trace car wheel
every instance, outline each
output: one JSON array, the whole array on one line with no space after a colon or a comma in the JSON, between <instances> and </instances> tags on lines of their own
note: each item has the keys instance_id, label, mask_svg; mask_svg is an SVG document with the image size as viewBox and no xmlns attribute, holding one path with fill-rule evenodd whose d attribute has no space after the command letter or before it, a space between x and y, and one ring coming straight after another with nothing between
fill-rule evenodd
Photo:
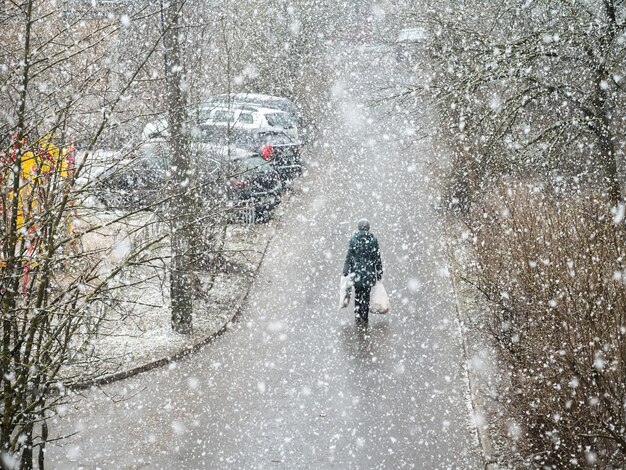
<instances>
[{"instance_id":1,"label":"car wheel","mask_svg":"<svg viewBox=\"0 0 626 470\"><path fill-rule=\"evenodd\" d=\"M271 219L271 209L267 207L259 208L256 212L256 223L265 223L270 221Z\"/></svg>"}]
</instances>

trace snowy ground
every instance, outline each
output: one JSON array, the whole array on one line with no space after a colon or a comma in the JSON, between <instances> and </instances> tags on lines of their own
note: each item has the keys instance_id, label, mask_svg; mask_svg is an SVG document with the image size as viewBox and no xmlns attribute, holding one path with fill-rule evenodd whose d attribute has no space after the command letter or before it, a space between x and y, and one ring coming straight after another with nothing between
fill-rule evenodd
<instances>
[{"instance_id":1,"label":"snowy ground","mask_svg":"<svg viewBox=\"0 0 626 470\"><path fill-rule=\"evenodd\" d=\"M95 314L94 321L103 316L97 335L89 335L87 331L77 339L77 343L88 341L89 354L78 354L64 372L67 375L87 375L91 377L99 377L126 371L173 355L195 344L221 328L230 320L239 306L241 297L248 289L275 227L275 222L264 224L249 225L231 224L225 231L222 257L226 264L219 271L212 273L198 272L199 292L194 301L193 333L189 335L179 335L172 330L169 291L169 279L167 270L169 251L167 237L150 252L153 257L163 256L162 260L153 261L149 266L133 267L124 274L124 288L114 292L113 302L106 309ZM131 249L130 245L144 241L147 235L140 231L129 235L133 228L147 221L133 218L104 227L85 237L83 249L94 250L101 246L112 246L106 257L110 261L123 258ZM105 213L98 216L98 223L103 225L107 217L114 219L117 214ZM147 236L155 238L161 235L153 228ZM81 226L88 226L88 220L83 220ZM142 219L151 217L143 214Z\"/></svg>"}]
</instances>

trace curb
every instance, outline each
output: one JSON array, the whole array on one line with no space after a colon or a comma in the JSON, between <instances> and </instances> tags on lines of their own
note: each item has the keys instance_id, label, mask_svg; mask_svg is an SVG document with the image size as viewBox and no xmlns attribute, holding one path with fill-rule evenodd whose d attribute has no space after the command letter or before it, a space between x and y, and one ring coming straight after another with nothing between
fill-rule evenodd
<instances>
[{"instance_id":1,"label":"curb","mask_svg":"<svg viewBox=\"0 0 626 470\"><path fill-rule=\"evenodd\" d=\"M262 265L269 246L273 240L274 233L268 239L263 249L261 258L253 271L253 280L248 285L244 292L240 295L236 302L233 311L222 325L212 331L207 335L196 342L179 350L173 354L149 362L130 369L107 375L85 382L74 384L67 387L73 390L84 390L96 386L105 385L135 376L141 373L149 371L166 365L179 360L194 353L220 336L228 330L236 318L241 312L254 283L259 270Z\"/></svg>"},{"instance_id":2,"label":"curb","mask_svg":"<svg viewBox=\"0 0 626 470\"><path fill-rule=\"evenodd\" d=\"M475 376L468 364L469 360L469 347L468 342L463 330L462 310L456 276L449 263L447 253L446 255L446 263L450 272L450 276L455 303L455 308L459 324L459 328L465 361L465 368L469 385L470 399L473 412L486 418L487 414L477 399L478 389ZM475 423L475 427L482 454L485 470L499 470L495 460L492 445L486 426L482 424ZM446 248L449 253L449 240L447 223L444 220L446 240Z\"/></svg>"}]
</instances>

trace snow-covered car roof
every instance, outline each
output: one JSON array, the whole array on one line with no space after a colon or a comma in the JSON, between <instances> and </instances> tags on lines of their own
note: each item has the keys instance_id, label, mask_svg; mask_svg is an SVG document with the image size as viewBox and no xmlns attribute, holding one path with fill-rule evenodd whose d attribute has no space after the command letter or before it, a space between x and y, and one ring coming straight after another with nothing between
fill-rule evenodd
<instances>
[{"instance_id":1,"label":"snow-covered car roof","mask_svg":"<svg viewBox=\"0 0 626 470\"><path fill-rule=\"evenodd\" d=\"M258 107L250 108L228 107L216 107L209 112L209 118L203 123L210 125L225 126L231 123L233 127L254 128L258 128L265 127L283 129L295 129L296 123L288 113L277 109ZM269 116L280 116L281 122L272 122L272 118L268 119Z\"/></svg>"},{"instance_id":2,"label":"snow-covered car roof","mask_svg":"<svg viewBox=\"0 0 626 470\"><path fill-rule=\"evenodd\" d=\"M423 41L427 38L427 34L425 28L407 28L399 31L397 38L397 42L418 42Z\"/></svg>"},{"instance_id":3,"label":"snow-covered car roof","mask_svg":"<svg viewBox=\"0 0 626 470\"><path fill-rule=\"evenodd\" d=\"M254 93L236 93L232 95L233 99L237 100L255 102L270 102L272 101L279 102L279 101L292 103L288 98L277 96L264 94Z\"/></svg>"},{"instance_id":4,"label":"snow-covered car roof","mask_svg":"<svg viewBox=\"0 0 626 470\"><path fill-rule=\"evenodd\" d=\"M292 101L285 97L256 93L234 93L230 95L233 105L238 106L241 104L252 105L257 105L272 109L277 109L286 112L295 116L299 116L300 112L296 106ZM218 105L228 103L229 94L220 95L208 98L204 103L205 108Z\"/></svg>"},{"instance_id":5,"label":"snow-covered car roof","mask_svg":"<svg viewBox=\"0 0 626 470\"><path fill-rule=\"evenodd\" d=\"M158 120L147 123L144 128L142 135L144 140L147 140L159 137L167 137L168 124L167 119L163 118Z\"/></svg>"},{"instance_id":6,"label":"snow-covered car roof","mask_svg":"<svg viewBox=\"0 0 626 470\"><path fill-rule=\"evenodd\" d=\"M215 113L215 111L224 110L232 111L237 114L247 113L259 113L264 114L277 113L281 113L289 116L289 113L279 109L259 105L247 104L242 106L236 104L230 107L223 105L214 105L203 108L211 113Z\"/></svg>"},{"instance_id":7,"label":"snow-covered car roof","mask_svg":"<svg viewBox=\"0 0 626 470\"><path fill-rule=\"evenodd\" d=\"M291 106L291 102L285 98L258 94L236 94L232 96L235 101L230 107L225 105L229 104L225 100L226 95L211 98L199 106L194 107L189 109L190 122L195 122L199 126L208 125L225 126L229 123L235 123L235 127L250 129L260 129L265 128L269 130L284 129L293 129L293 133L297 131L298 124L293 114L285 110L273 107L268 107L271 103L252 102L252 99L283 100ZM166 117L145 124L142 135L144 141L165 138L168 134L168 123ZM272 115L279 115L291 125L284 126L264 123L261 115L265 116ZM220 112L227 113L233 113L234 119L215 119L215 114ZM250 97L250 102L238 100L241 97ZM246 119L249 113L252 119Z\"/></svg>"}]
</instances>

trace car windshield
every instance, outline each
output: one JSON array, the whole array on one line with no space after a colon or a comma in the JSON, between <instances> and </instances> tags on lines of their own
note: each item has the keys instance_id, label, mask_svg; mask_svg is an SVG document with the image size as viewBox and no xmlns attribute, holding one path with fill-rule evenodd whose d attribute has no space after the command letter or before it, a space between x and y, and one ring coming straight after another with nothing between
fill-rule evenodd
<instances>
[{"instance_id":1,"label":"car windshield","mask_svg":"<svg viewBox=\"0 0 626 470\"><path fill-rule=\"evenodd\" d=\"M216 122L235 122L235 114L233 111L218 109L213 112L212 116L212 120Z\"/></svg>"}]
</instances>

